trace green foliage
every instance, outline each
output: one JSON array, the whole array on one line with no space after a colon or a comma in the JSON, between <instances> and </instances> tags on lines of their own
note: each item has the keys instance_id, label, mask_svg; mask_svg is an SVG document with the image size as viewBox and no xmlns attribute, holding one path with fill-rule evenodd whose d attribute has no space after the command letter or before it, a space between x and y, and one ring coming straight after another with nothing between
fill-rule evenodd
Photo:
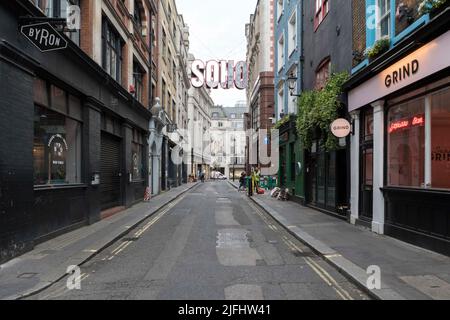
<instances>
[{"instance_id":1,"label":"green foliage","mask_svg":"<svg viewBox=\"0 0 450 320\"><path fill-rule=\"evenodd\" d=\"M377 57L388 50L390 46L390 38L386 36L376 41L374 45L369 49L368 49L366 53L369 59L373 59Z\"/></svg>"},{"instance_id":2,"label":"green foliage","mask_svg":"<svg viewBox=\"0 0 450 320\"><path fill-rule=\"evenodd\" d=\"M303 92L298 102L297 131L298 136L306 148L310 148L313 140L314 133L318 130L321 134L325 141L325 149L330 150L337 149L338 141L331 132L330 126L332 122L338 118L339 112L342 107L339 98L342 93L342 86L349 78L348 72L332 74L330 78L323 89L319 91L307 91Z\"/></svg>"},{"instance_id":3,"label":"green foliage","mask_svg":"<svg viewBox=\"0 0 450 320\"><path fill-rule=\"evenodd\" d=\"M274 125L273 129L279 129L290 120L290 117L291 116L287 115L281 119Z\"/></svg>"},{"instance_id":4,"label":"green foliage","mask_svg":"<svg viewBox=\"0 0 450 320\"><path fill-rule=\"evenodd\" d=\"M447 4L449 0L424 0L419 4L418 8L418 12L420 16L421 15L427 14L439 9L440 8L445 4Z\"/></svg>"}]
</instances>

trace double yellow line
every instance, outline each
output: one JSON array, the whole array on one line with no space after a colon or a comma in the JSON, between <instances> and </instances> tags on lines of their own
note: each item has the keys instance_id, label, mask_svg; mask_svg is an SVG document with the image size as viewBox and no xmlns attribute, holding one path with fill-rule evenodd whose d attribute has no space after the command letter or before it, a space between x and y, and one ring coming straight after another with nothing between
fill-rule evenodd
<instances>
[{"instance_id":1,"label":"double yellow line","mask_svg":"<svg viewBox=\"0 0 450 320\"><path fill-rule=\"evenodd\" d=\"M312 258L308 257L302 257L305 261L316 274L329 286L334 289L340 298L344 300L354 300L352 296L325 270L316 262ZM270 229L274 231L278 231L278 228L268 220L266 216L252 203L248 202L249 206L256 212ZM292 252L297 253L303 253L305 252L294 243L285 236L282 237L283 242L289 247Z\"/></svg>"},{"instance_id":2,"label":"double yellow line","mask_svg":"<svg viewBox=\"0 0 450 320\"><path fill-rule=\"evenodd\" d=\"M162 211L160 212L147 223L142 227L135 232L134 235L137 238L141 237L145 232L155 224L166 214L181 201L184 199L185 195L183 195L183 196L173 202L169 203L166 208ZM113 260L113 259L126 249L129 245L133 243L133 241L125 241L112 251L110 256L108 257L103 258L102 261L108 260L109 261Z\"/></svg>"}]
</instances>

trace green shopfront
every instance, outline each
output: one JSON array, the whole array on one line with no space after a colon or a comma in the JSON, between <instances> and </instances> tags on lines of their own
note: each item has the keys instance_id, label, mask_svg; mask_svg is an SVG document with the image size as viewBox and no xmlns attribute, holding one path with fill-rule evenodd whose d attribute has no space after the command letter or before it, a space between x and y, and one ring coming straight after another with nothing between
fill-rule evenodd
<instances>
[{"instance_id":1,"label":"green shopfront","mask_svg":"<svg viewBox=\"0 0 450 320\"><path fill-rule=\"evenodd\" d=\"M304 174L304 152L299 138L298 140L295 124L295 117L291 117L290 120L283 124L279 129L279 170L278 179L280 187L288 188L290 193L293 197L293 200L303 204L305 203Z\"/></svg>"}]
</instances>

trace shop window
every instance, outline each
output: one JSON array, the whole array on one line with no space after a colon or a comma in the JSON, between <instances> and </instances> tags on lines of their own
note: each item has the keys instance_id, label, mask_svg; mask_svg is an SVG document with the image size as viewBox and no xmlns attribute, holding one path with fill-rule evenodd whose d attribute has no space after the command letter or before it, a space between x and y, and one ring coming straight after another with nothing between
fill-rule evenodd
<instances>
[{"instance_id":1,"label":"shop window","mask_svg":"<svg viewBox=\"0 0 450 320\"><path fill-rule=\"evenodd\" d=\"M319 26L327 15L329 11L329 0L315 0L315 11L314 22L315 30L317 30Z\"/></svg>"},{"instance_id":2,"label":"shop window","mask_svg":"<svg viewBox=\"0 0 450 320\"><path fill-rule=\"evenodd\" d=\"M34 139L33 152L34 174L34 184L39 185L81 183L81 123L55 111L36 105L34 119Z\"/></svg>"},{"instance_id":3,"label":"shop window","mask_svg":"<svg viewBox=\"0 0 450 320\"><path fill-rule=\"evenodd\" d=\"M144 166L143 165L143 150L144 148L143 143L144 139L142 133L136 130L133 130L132 149L132 179L135 180L139 180L143 179L144 175L143 170Z\"/></svg>"},{"instance_id":4,"label":"shop window","mask_svg":"<svg viewBox=\"0 0 450 320\"><path fill-rule=\"evenodd\" d=\"M441 188L450 189L450 119L450 89L446 89L431 96L431 166L431 186L434 188Z\"/></svg>"},{"instance_id":5,"label":"shop window","mask_svg":"<svg viewBox=\"0 0 450 320\"><path fill-rule=\"evenodd\" d=\"M390 108L388 112L388 124L387 129L388 133L388 184L391 186L416 187L420 187L424 186L425 146L425 98L419 98Z\"/></svg>"},{"instance_id":6,"label":"shop window","mask_svg":"<svg viewBox=\"0 0 450 320\"><path fill-rule=\"evenodd\" d=\"M67 100L67 96L65 91L56 86L52 85L51 86L51 101L52 109L56 109L55 110L65 114L68 114Z\"/></svg>"}]
</instances>

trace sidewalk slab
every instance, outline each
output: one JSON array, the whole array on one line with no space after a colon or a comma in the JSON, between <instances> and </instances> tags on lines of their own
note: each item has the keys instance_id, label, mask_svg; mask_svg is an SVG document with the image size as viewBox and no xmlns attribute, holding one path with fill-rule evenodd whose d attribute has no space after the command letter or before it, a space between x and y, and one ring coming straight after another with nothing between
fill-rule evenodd
<instances>
[{"instance_id":1,"label":"sidewalk slab","mask_svg":"<svg viewBox=\"0 0 450 320\"><path fill-rule=\"evenodd\" d=\"M293 202L286 202L277 200L266 194L250 197L254 202L287 229L291 234L310 247L323 258L356 283L369 294L376 299L391 300L411 299L415 300L432 299L450 299L450 257L445 256L401 241L384 235L378 235L363 227L351 225L347 222ZM368 278L367 269L371 266L378 266L381 271L381 289L368 289L366 284ZM230 182L235 187L237 186Z\"/></svg>"},{"instance_id":2,"label":"sidewalk slab","mask_svg":"<svg viewBox=\"0 0 450 320\"><path fill-rule=\"evenodd\" d=\"M67 267L71 265L81 265L128 232L161 208L195 187L199 183L188 183L152 198L150 202L141 202L128 209L108 218L65 234L40 244L31 251L0 266L0 299L13 300L23 298L38 292L66 276Z\"/></svg>"}]
</instances>

